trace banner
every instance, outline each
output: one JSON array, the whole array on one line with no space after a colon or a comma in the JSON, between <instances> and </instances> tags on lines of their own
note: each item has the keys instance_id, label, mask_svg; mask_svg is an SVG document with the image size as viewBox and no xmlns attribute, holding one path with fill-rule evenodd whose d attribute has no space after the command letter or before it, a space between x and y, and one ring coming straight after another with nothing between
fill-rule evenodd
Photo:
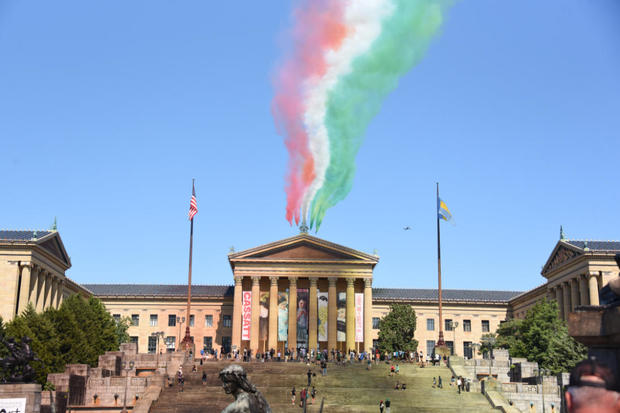
<instances>
[{"instance_id":1,"label":"banner","mask_svg":"<svg viewBox=\"0 0 620 413\"><path fill-rule=\"evenodd\" d=\"M317 299L318 297L318 342L324 342L328 341L328 293L324 292L318 292Z\"/></svg>"},{"instance_id":2,"label":"banner","mask_svg":"<svg viewBox=\"0 0 620 413\"><path fill-rule=\"evenodd\" d=\"M346 292L339 292L337 302L338 315L337 320L337 342L346 342Z\"/></svg>"},{"instance_id":3,"label":"banner","mask_svg":"<svg viewBox=\"0 0 620 413\"><path fill-rule=\"evenodd\" d=\"M279 292L278 295L278 340L285 342L288 340L288 291L283 292Z\"/></svg>"},{"instance_id":4,"label":"banner","mask_svg":"<svg viewBox=\"0 0 620 413\"><path fill-rule=\"evenodd\" d=\"M261 292L259 302L260 307L259 320L259 340L267 340L268 334L268 329L269 307L269 292Z\"/></svg>"},{"instance_id":5,"label":"banner","mask_svg":"<svg viewBox=\"0 0 620 413\"><path fill-rule=\"evenodd\" d=\"M307 348L308 340L308 305L309 289L298 289L297 292L297 344L299 347L303 347Z\"/></svg>"},{"instance_id":6,"label":"banner","mask_svg":"<svg viewBox=\"0 0 620 413\"><path fill-rule=\"evenodd\" d=\"M251 303L252 291L243 291L242 294L242 340L250 340L251 318Z\"/></svg>"},{"instance_id":7,"label":"banner","mask_svg":"<svg viewBox=\"0 0 620 413\"><path fill-rule=\"evenodd\" d=\"M364 293L355 293L355 342L363 342L363 336L364 332L363 321Z\"/></svg>"}]
</instances>

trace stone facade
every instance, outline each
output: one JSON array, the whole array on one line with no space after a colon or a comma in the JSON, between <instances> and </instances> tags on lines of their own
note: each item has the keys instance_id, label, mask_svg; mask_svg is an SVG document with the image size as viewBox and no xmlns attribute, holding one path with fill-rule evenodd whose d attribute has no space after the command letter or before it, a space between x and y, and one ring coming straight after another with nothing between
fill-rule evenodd
<instances>
[{"instance_id":1,"label":"stone facade","mask_svg":"<svg viewBox=\"0 0 620 413\"><path fill-rule=\"evenodd\" d=\"M74 294L81 294L87 297L91 295L89 291L66 277L65 271L70 268L71 263L58 232L54 230L46 231L0 231L0 286L0 315L6 321L12 320L15 315L20 313L31 303L38 312L50 307L57 308L62 302L64 298Z\"/></svg>"}]
</instances>

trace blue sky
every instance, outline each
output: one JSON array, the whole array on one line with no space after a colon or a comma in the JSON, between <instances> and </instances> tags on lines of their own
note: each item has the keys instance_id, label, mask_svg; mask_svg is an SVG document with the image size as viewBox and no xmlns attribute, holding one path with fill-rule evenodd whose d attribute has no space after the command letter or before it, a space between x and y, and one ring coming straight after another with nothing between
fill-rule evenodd
<instances>
[{"instance_id":1,"label":"blue sky","mask_svg":"<svg viewBox=\"0 0 620 413\"><path fill-rule=\"evenodd\" d=\"M194 282L202 284L230 284L232 279L226 256L232 245L239 251L299 233L284 220L286 154L282 137L276 133L270 110L271 84L292 7L291 1L246 2L162 1L0 1L0 229L47 229L57 215L60 233L73 262L68 275L80 283L186 283L189 224L187 220L191 182L195 177L199 211L195 221ZM358 159L354 188L346 199L328 212L317 236L380 256L374 286L430 288L436 287L435 182L439 181L441 194L455 217L456 226L442 225L443 288L525 290L543 283L540 270L558 239L561 223L570 239L618 239L619 235L620 71L620 4L615 0L466 0L456 2L424 60L402 79L368 129Z\"/></svg>"}]
</instances>

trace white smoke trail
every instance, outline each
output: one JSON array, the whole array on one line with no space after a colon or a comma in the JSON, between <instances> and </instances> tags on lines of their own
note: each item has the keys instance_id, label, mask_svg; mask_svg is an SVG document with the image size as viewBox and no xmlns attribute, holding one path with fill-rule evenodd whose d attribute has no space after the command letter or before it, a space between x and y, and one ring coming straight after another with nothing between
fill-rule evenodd
<instances>
[{"instance_id":1,"label":"white smoke trail","mask_svg":"<svg viewBox=\"0 0 620 413\"><path fill-rule=\"evenodd\" d=\"M342 0L346 2L344 14L344 23L347 29L347 34L339 49L326 51L327 71L321 78L311 78L306 81L305 88L305 107L304 124L308 134L310 150L314 160L315 178L304 194L302 202L302 218L306 218L309 207L314 197L325 181L325 175L330 162L329 136L325 123L325 117L328 98L330 90L337 84L339 78L351 72L352 63L356 57L368 51L380 34L383 20L394 12L395 8L391 0Z\"/></svg>"}]
</instances>

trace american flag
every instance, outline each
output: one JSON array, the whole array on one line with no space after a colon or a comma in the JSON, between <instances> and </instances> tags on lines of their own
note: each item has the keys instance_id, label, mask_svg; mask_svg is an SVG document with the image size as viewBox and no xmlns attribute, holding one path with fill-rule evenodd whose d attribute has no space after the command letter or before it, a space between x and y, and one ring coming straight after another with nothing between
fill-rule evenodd
<instances>
[{"instance_id":1,"label":"american flag","mask_svg":"<svg viewBox=\"0 0 620 413\"><path fill-rule=\"evenodd\" d=\"M197 207L197 203L195 194L194 183L192 186L192 196L190 202L190 207L188 215L189 216L189 220L193 220L193 218L197 213L198 212Z\"/></svg>"}]
</instances>

